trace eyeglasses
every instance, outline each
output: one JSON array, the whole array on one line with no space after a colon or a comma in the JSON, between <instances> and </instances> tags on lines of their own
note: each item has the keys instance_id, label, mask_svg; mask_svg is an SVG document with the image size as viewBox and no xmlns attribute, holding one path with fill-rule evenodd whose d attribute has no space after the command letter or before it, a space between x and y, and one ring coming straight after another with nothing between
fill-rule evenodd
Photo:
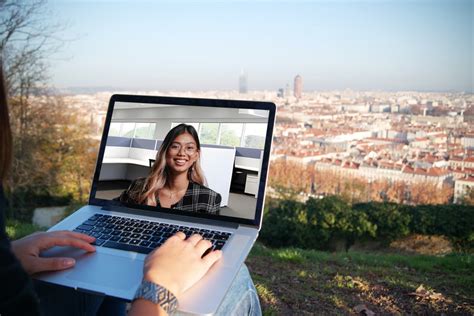
<instances>
[{"instance_id":1,"label":"eyeglasses","mask_svg":"<svg viewBox=\"0 0 474 316\"><path fill-rule=\"evenodd\" d=\"M188 144L184 145L184 149L183 146L181 144L177 143L172 143L169 148L169 150L170 152L175 154L181 152L182 148L186 154L191 155L195 154L197 151L197 147L193 144Z\"/></svg>"}]
</instances>

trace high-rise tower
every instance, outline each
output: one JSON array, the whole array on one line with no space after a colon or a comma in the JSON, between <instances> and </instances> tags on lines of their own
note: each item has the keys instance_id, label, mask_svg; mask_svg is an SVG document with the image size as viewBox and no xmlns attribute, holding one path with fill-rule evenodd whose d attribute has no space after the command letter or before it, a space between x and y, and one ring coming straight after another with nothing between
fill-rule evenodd
<instances>
[{"instance_id":1,"label":"high-rise tower","mask_svg":"<svg viewBox=\"0 0 474 316\"><path fill-rule=\"evenodd\" d=\"M299 75L297 75L294 80L294 96L299 99L300 98L302 97L302 93L303 87L302 77Z\"/></svg>"},{"instance_id":2,"label":"high-rise tower","mask_svg":"<svg viewBox=\"0 0 474 316\"><path fill-rule=\"evenodd\" d=\"M247 93L248 89L247 78L247 74L242 70L240 75L239 78L239 93Z\"/></svg>"}]
</instances>

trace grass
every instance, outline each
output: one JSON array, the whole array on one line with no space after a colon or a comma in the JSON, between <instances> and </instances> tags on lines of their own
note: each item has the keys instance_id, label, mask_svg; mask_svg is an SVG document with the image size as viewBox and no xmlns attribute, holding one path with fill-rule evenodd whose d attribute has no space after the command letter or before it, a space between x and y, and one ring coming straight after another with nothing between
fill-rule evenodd
<instances>
[{"instance_id":1,"label":"grass","mask_svg":"<svg viewBox=\"0 0 474 316\"><path fill-rule=\"evenodd\" d=\"M470 315L474 313L474 256L466 254L454 254L441 257L430 256L356 252L347 252L332 253L291 248L279 249L270 249L257 242L246 262L252 274L262 305L264 315L323 314L327 315L356 314L354 307L363 304L372 311L378 314L429 314ZM414 294L421 284L431 293L442 294L422 297Z\"/></svg>"},{"instance_id":2,"label":"grass","mask_svg":"<svg viewBox=\"0 0 474 316\"><path fill-rule=\"evenodd\" d=\"M263 315L310 315L319 314L330 315L355 314L354 307L363 304L372 311L378 314L431 314L470 315L474 313L474 255L464 254L454 254L440 257L421 255L407 255L382 253L348 252L332 253L292 248L270 249L257 242L246 262L250 270L262 303ZM6 220L6 231L10 238L14 240L40 230L38 226L13 220ZM412 295L421 284L432 293L442 294L432 298Z\"/></svg>"},{"instance_id":3,"label":"grass","mask_svg":"<svg viewBox=\"0 0 474 316\"><path fill-rule=\"evenodd\" d=\"M10 239L13 240L19 239L25 236L35 232L38 231L43 230L42 228L36 225L29 223L21 222L17 220L7 219L6 222L6 232Z\"/></svg>"}]
</instances>

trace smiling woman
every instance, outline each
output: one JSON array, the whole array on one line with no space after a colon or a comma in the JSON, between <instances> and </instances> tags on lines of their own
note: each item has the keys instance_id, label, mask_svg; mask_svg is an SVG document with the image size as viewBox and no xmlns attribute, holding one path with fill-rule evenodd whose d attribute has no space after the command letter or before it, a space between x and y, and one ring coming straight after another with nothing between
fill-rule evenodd
<instances>
[{"instance_id":1,"label":"smiling woman","mask_svg":"<svg viewBox=\"0 0 474 316\"><path fill-rule=\"evenodd\" d=\"M206 181L200 163L200 144L198 134L192 125L179 124L168 132L156 156L156 162L153 166L149 175L145 178L140 178L132 182L128 189L123 192L118 199L121 203L134 204L143 204L186 211L215 214L219 214L221 198L220 194L206 187Z\"/></svg>"}]
</instances>

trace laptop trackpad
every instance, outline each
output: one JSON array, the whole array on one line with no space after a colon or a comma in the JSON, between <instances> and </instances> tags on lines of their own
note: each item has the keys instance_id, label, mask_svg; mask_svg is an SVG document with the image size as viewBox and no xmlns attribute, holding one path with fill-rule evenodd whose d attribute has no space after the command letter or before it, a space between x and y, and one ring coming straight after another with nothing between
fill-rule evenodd
<instances>
[{"instance_id":1,"label":"laptop trackpad","mask_svg":"<svg viewBox=\"0 0 474 316\"><path fill-rule=\"evenodd\" d=\"M104 253L87 253L77 259L75 267L65 277L69 279L91 284L122 289L127 289L137 284L137 280L140 280L142 276L143 260L137 260L133 258L129 258L111 255Z\"/></svg>"}]
</instances>

